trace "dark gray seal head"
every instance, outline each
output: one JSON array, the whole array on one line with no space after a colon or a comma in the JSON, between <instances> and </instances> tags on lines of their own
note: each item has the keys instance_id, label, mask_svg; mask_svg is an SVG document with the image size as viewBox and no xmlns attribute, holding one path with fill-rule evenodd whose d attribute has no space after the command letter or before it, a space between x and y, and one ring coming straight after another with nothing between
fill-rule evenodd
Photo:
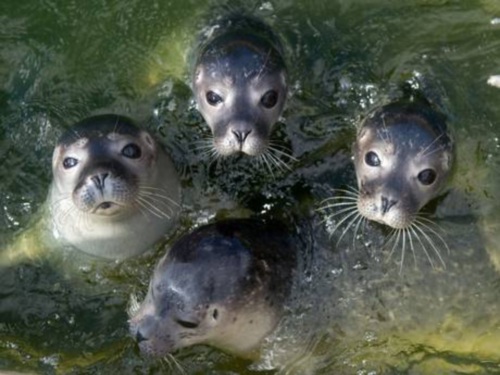
<instances>
[{"instance_id":1,"label":"dark gray seal head","mask_svg":"<svg viewBox=\"0 0 500 375\"><path fill-rule=\"evenodd\" d=\"M196 61L192 85L198 108L211 130L213 137L213 146L217 154L224 156L239 153L255 156L262 154L268 147L270 134L284 107L287 94L287 75L281 47L277 38L265 24L255 19L237 17L221 22L218 28L218 32L201 47Z\"/></svg>"},{"instance_id":2,"label":"dark gray seal head","mask_svg":"<svg viewBox=\"0 0 500 375\"><path fill-rule=\"evenodd\" d=\"M141 253L161 238L174 222L179 209L180 195L180 183L172 162L169 157L162 148L147 131L137 128L131 120L125 117L111 114L88 117L70 128L60 139L54 150L52 163L53 177L48 200L54 237L90 254L112 259L122 259Z\"/></svg>"},{"instance_id":3,"label":"dark gray seal head","mask_svg":"<svg viewBox=\"0 0 500 375\"><path fill-rule=\"evenodd\" d=\"M202 227L180 239L159 262L151 279L147 296L130 321L130 331L137 341L141 352L147 356L162 357L178 349L197 344L207 344L241 356L252 356L265 336L273 330L280 319L285 301L289 293L293 277L296 256L290 243L287 232L277 223L266 223L250 219L233 219L219 222Z\"/></svg>"},{"instance_id":4,"label":"dark gray seal head","mask_svg":"<svg viewBox=\"0 0 500 375\"><path fill-rule=\"evenodd\" d=\"M448 179L452 168L453 152L453 144L449 135L444 115L435 110L422 98L409 98L385 105L369 114L359 130L354 146L354 160L359 191L357 206L359 213L364 217L397 229L409 227L413 223L422 207L440 194Z\"/></svg>"},{"instance_id":5,"label":"dark gray seal head","mask_svg":"<svg viewBox=\"0 0 500 375\"><path fill-rule=\"evenodd\" d=\"M439 249L448 249L446 242L437 229L437 224L425 216L421 209L432 200L442 194L452 171L454 155L454 146L448 130L444 115L432 108L429 102L417 92L406 97L376 109L369 114L359 128L353 150L358 189L346 190L339 190L340 194L327 199L321 210L338 209L327 217L328 226L333 225L332 234L338 230L341 226L345 226L337 242L338 244L350 228L354 228L353 245L359 230L369 221L377 222L391 229L391 233L384 246L393 243L389 256L401 245L401 270L404 262L407 243L413 254L416 246L423 249L430 263L434 267L433 255L437 257L441 266L446 265Z\"/></svg>"}]
</instances>

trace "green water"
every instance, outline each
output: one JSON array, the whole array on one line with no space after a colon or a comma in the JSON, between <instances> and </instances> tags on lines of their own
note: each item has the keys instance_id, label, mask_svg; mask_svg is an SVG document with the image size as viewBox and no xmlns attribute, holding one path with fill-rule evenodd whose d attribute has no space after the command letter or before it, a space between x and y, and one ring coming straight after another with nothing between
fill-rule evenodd
<instances>
[{"instance_id":1,"label":"green water","mask_svg":"<svg viewBox=\"0 0 500 375\"><path fill-rule=\"evenodd\" d=\"M498 228L499 149L500 89L486 85L489 75L500 74L500 22L500 3L496 0L378 0L264 1L240 5L269 22L286 44L292 95L274 137L291 147L297 160L290 172L276 172L274 177L244 159L212 164L200 157L196 144L208 131L193 106L186 68L195 34L209 23L215 14L239 7L210 1L4 0L0 6L0 244L3 248L30 224L44 201L49 183L52 148L58 136L74 122L93 113L114 112L131 116L153 131L172 153L184 182L184 210L176 236L217 217L238 216L267 211L294 224L302 236L303 272L297 276L284 320L263 346L261 359L254 362L242 360L208 347L194 347L174 353L179 366L188 374L248 374L252 373L341 374L500 373L500 280L489 258L500 252ZM433 270L422 253L407 258L400 272L400 253L388 259L381 246L383 235L378 228L367 228L359 246L329 238L316 207L334 188L355 183L349 153L357 123L368 110L397 96L402 81L418 86L447 114L459 152L451 194L438 202L435 217L450 248L445 270ZM163 253L161 247L139 258L117 264L85 259L76 262L58 254L0 269L0 369L30 373L150 374L182 373L174 362L144 360L128 335L127 310L131 293L143 298L153 265Z\"/></svg>"}]
</instances>

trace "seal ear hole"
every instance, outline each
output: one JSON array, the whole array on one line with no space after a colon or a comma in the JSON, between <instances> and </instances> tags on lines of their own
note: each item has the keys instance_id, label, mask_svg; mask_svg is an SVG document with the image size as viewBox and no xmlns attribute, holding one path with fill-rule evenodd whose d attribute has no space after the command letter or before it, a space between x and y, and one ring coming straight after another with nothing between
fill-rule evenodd
<instances>
[{"instance_id":1,"label":"seal ear hole","mask_svg":"<svg viewBox=\"0 0 500 375\"><path fill-rule=\"evenodd\" d=\"M275 90L269 90L262 96L260 101L262 105L266 108L270 109L274 107L277 104L278 100L278 92Z\"/></svg>"},{"instance_id":2,"label":"seal ear hole","mask_svg":"<svg viewBox=\"0 0 500 375\"><path fill-rule=\"evenodd\" d=\"M436 180L437 174L435 170L428 168L430 169L425 169L420 172L417 177L421 184L426 185L431 185Z\"/></svg>"},{"instance_id":3,"label":"seal ear hole","mask_svg":"<svg viewBox=\"0 0 500 375\"><path fill-rule=\"evenodd\" d=\"M155 143L153 139L148 133L144 132L142 135L142 138L147 145L151 148L154 149L155 147Z\"/></svg>"},{"instance_id":4,"label":"seal ear hole","mask_svg":"<svg viewBox=\"0 0 500 375\"><path fill-rule=\"evenodd\" d=\"M216 320L218 319L219 313L217 309L214 309L212 315L213 319Z\"/></svg>"},{"instance_id":5,"label":"seal ear hole","mask_svg":"<svg viewBox=\"0 0 500 375\"><path fill-rule=\"evenodd\" d=\"M64 169L69 169L74 167L78 164L78 160L76 158L70 157L65 157L62 163Z\"/></svg>"},{"instance_id":6,"label":"seal ear hole","mask_svg":"<svg viewBox=\"0 0 500 375\"><path fill-rule=\"evenodd\" d=\"M141 149L138 145L134 143L129 143L131 144L128 144L122 149L121 154L126 157L132 159L136 159L140 158L142 154Z\"/></svg>"},{"instance_id":7,"label":"seal ear hole","mask_svg":"<svg viewBox=\"0 0 500 375\"><path fill-rule=\"evenodd\" d=\"M381 162L378 155L374 152L372 151L370 151L365 154L365 163L369 166L373 167L377 167L380 166Z\"/></svg>"},{"instance_id":8,"label":"seal ear hole","mask_svg":"<svg viewBox=\"0 0 500 375\"><path fill-rule=\"evenodd\" d=\"M188 321L180 319L176 319L175 321L180 325L185 328L192 329L198 328L199 324L200 323Z\"/></svg>"},{"instance_id":9,"label":"seal ear hole","mask_svg":"<svg viewBox=\"0 0 500 375\"><path fill-rule=\"evenodd\" d=\"M206 99L209 105L210 104L212 106L216 106L221 103L223 102L223 98L219 95L213 91L208 91L206 94Z\"/></svg>"}]
</instances>

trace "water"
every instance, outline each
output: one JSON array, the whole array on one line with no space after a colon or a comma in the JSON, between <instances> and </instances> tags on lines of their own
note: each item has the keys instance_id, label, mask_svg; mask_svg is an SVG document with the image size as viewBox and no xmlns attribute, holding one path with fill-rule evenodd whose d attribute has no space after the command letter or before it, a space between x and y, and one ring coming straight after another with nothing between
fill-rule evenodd
<instances>
[{"instance_id":1,"label":"water","mask_svg":"<svg viewBox=\"0 0 500 375\"><path fill-rule=\"evenodd\" d=\"M297 161L290 172L275 172L274 178L245 159L209 165L196 151L196 142L208 132L192 104L186 68L196 32L206 26L213 15L231 8L212 1L24 1L5 0L1 5L0 40L0 245L7 246L32 223L44 201L50 179L50 158L56 138L74 122L92 113L115 112L132 116L157 134L171 152L184 178L184 213L176 236L213 219L264 212L293 223L302 237L303 265L282 324L263 345L262 358L255 362L238 359L209 347L193 347L174 355L187 374L281 373L309 373L313 374L446 373L500 373L500 304L497 298L499 279L490 258L500 263L498 199L499 144L500 90L487 84L489 76L500 74L500 4L495 0L470 1L418 0L399 2L385 0L287 1L262 1L243 6L268 21L284 40L290 61L291 97L274 137L292 148ZM400 252L389 258L380 246L384 238L380 228L371 225L358 241L344 240L336 247L336 237L329 238L316 207L334 188L355 183L349 154L357 123L368 110L397 96L402 81L419 87L448 115L458 150L457 165L450 195L438 202L435 215L450 249L444 270L433 270L420 251L415 262L409 253L400 272ZM142 359L127 331L127 308L131 295L144 296L151 270L162 253L161 247L140 258L117 264L83 259L78 263L56 254L3 268L0 273L0 369L49 374L59 373L132 374L180 373L176 365Z\"/></svg>"}]
</instances>

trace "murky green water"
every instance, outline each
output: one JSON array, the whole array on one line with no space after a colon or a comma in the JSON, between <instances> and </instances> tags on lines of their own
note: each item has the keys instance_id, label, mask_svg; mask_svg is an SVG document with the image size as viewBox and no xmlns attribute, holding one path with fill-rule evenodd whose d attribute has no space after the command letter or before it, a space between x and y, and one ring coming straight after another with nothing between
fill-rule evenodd
<instances>
[{"instance_id":1,"label":"murky green water","mask_svg":"<svg viewBox=\"0 0 500 375\"><path fill-rule=\"evenodd\" d=\"M296 281L284 321L263 346L260 362L243 361L209 347L194 347L174 354L180 366L187 374L294 373L300 374L459 373L500 373L500 280L489 258L500 253L498 201L500 90L486 85L488 76L500 73L500 5L497 0L408 0L264 1L244 6L273 25L287 46L292 88L289 103L274 137L291 147L298 160L287 173L277 171L274 178L245 159L212 164L201 158L195 144L207 131L192 104L185 61L195 34L209 22L212 15L230 8L211 1L146 1L4 0L0 6L0 245L4 248L32 222L44 200L50 180L50 159L55 140L72 123L92 113L115 112L131 116L155 132L171 152L184 178L184 212L176 236L217 217L246 215L266 211L294 224L302 236L303 271ZM358 120L370 109L398 95L398 86L406 81L419 86L449 117L459 152L452 192L438 203L435 217L450 248L445 270L433 270L422 253L407 258L400 272L400 253L387 258L379 228L370 226L357 243L329 238L316 207L334 188L355 182L348 154ZM55 249L51 255L0 269L0 369L33 373L152 374L181 372L175 364L143 359L128 335L126 311L131 293L144 296L151 270L163 250L118 264L67 257Z\"/></svg>"}]
</instances>

